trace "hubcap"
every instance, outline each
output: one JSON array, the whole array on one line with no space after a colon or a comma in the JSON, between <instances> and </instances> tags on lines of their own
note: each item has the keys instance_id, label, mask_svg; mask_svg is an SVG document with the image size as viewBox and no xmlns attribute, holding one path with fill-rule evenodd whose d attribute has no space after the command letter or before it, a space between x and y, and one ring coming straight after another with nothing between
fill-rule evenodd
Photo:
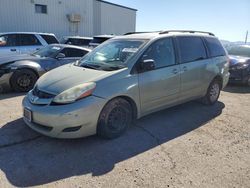
<instances>
[{"instance_id":1,"label":"hubcap","mask_svg":"<svg viewBox=\"0 0 250 188\"><path fill-rule=\"evenodd\" d=\"M126 111L122 108L121 107L117 107L113 109L110 114L108 118L108 127L109 127L111 131L116 132L118 132L122 130L126 126L127 120L127 115Z\"/></svg>"},{"instance_id":2,"label":"hubcap","mask_svg":"<svg viewBox=\"0 0 250 188\"><path fill-rule=\"evenodd\" d=\"M17 79L17 83L19 87L24 88L28 88L32 83L32 76L28 74L24 74L22 75Z\"/></svg>"},{"instance_id":3,"label":"hubcap","mask_svg":"<svg viewBox=\"0 0 250 188\"><path fill-rule=\"evenodd\" d=\"M217 100L219 96L220 90L220 86L216 83L212 85L210 92L210 98L211 102L213 102Z\"/></svg>"}]
</instances>

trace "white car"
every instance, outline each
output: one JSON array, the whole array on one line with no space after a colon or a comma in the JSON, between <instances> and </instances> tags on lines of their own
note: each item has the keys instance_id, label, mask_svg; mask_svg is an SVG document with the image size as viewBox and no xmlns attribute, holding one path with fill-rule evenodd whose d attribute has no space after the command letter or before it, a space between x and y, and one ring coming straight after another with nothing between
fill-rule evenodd
<instances>
[{"instance_id":1,"label":"white car","mask_svg":"<svg viewBox=\"0 0 250 188\"><path fill-rule=\"evenodd\" d=\"M41 48L50 44L52 44L59 43L57 39L54 34L43 33L27 32L9 32L7 33L1 33L0 36L0 56L2 56L14 54L25 54L33 52L40 49Z\"/></svg>"}]
</instances>

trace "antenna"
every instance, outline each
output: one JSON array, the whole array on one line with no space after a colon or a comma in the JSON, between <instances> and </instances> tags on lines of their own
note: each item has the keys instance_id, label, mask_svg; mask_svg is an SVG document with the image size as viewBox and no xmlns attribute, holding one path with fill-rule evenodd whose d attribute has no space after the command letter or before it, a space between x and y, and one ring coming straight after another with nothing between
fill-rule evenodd
<instances>
[{"instance_id":1,"label":"antenna","mask_svg":"<svg viewBox=\"0 0 250 188\"><path fill-rule=\"evenodd\" d=\"M247 44L248 36L248 29L246 33L245 44Z\"/></svg>"}]
</instances>

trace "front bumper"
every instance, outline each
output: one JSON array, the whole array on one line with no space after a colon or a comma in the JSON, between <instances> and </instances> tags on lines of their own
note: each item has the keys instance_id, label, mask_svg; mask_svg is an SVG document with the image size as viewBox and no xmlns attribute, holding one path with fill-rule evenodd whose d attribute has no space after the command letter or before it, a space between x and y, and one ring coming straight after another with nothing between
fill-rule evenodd
<instances>
[{"instance_id":1,"label":"front bumper","mask_svg":"<svg viewBox=\"0 0 250 188\"><path fill-rule=\"evenodd\" d=\"M23 118L25 122L29 127L38 132L44 135L52 137L61 138L77 138L84 137L96 134L97 123L98 121L99 115L101 111L105 104L106 100L93 96L88 97L71 104L63 105L35 105L30 102L27 96L23 99L22 107L32 111L32 121L30 121L24 117Z\"/></svg>"},{"instance_id":2,"label":"front bumper","mask_svg":"<svg viewBox=\"0 0 250 188\"><path fill-rule=\"evenodd\" d=\"M243 84L247 84L250 77L250 70L248 69L230 69L230 76L229 83L236 83Z\"/></svg>"},{"instance_id":3,"label":"front bumper","mask_svg":"<svg viewBox=\"0 0 250 188\"><path fill-rule=\"evenodd\" d=\"M6 90L6 91L10 89L10 79L13 73L14 72L3 73L5 72L0 72L0 94L1 92Z\"/></svg>"}]
</instances>

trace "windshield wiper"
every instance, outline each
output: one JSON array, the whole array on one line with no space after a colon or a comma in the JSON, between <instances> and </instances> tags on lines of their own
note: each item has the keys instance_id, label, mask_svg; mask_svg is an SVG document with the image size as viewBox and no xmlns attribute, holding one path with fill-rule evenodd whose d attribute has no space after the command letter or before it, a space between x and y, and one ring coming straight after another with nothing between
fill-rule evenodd
<instances>
[{"instance_id":1,"label":"windshield wiper","mask_svg":"<svg viewBox=\"0 0 250 188\"><path fill-rule=\"evenodd\" d=\"M93 65L84 63L84 64L81 65L81 67L88 68L96 70L99 70L100 66Z\"/></svg>"}]
</instances>

